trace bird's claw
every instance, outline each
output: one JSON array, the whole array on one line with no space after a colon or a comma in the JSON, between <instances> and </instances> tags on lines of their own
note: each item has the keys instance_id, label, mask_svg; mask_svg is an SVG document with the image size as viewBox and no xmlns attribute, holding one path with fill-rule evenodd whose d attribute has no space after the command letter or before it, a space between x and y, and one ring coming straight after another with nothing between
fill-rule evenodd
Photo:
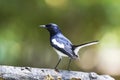
<instances>
[{"instance_id":1,"label":"bird's claw","mask_svg":"<svg viewBox=\"0 0 120 80\"><path fill-rule=\"evenodd\" d=\"M59 71L56 67L55 70L56 72L60 72Z\"/></svg>"}]
</instances>

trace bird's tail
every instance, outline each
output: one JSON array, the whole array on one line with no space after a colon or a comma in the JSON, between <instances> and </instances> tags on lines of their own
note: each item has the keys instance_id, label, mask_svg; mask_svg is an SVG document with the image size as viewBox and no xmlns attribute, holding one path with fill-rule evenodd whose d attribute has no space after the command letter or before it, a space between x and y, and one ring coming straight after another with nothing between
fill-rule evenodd
<instances>
[{"instance_id":1,"label":"bird's tail","mask_svg":"<svg viewBox=\"0 0 120 80\"><path fill-rule=\"evenodd\" d=\"M98 41L91 41L93 42L89 42L78 45L73 45L74 52L77 56L77 54L79 50L80 49L87 46L93 45L98 43Z\"/></svg>"}]
</instances>

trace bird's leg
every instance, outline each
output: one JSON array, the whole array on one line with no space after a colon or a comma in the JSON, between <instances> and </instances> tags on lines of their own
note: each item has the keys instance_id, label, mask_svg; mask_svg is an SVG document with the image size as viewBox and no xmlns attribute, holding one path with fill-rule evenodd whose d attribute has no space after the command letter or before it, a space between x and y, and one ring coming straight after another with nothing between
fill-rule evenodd
<instances>
[{"instance_id":1,"label":"bird's leg","mask_svg":"<svg viewBox=\"0 0 120 80\"><path fill-rule=\"evenodd\" d=\"M71 61L71 59L70 57L67 69L69 71L71 69L69 69Z\"/></svg>"},{"instance_id":2,"label":"bird's leg","mask_svg":"<svg viewBox=\"0 0 120 80\"><path fill-rule=\"evenodd\" d=\"M55 70L58 71L57 67L59 64L61 60L61 59L60 57L55 67Z\"/></svg>"}]
</instances>

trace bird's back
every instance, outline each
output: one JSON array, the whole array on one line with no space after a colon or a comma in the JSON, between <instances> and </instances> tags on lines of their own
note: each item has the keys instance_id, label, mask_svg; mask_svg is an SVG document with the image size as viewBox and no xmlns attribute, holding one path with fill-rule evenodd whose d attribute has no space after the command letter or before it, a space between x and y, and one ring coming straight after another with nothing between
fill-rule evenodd
<instances>
[{"instance_id":1,"label":"bird's back","mask_svg":"<svg viewBox=\"0 0 120 80\"><path fill-rule=\"evenodd\" d=\"M71 41L68 40L65 36L60 33L57 34L53 36L52 36L50 40L52 40L50 42L52 46L53 47L58 50L62 52L64 54L70 57L70 58L74 58L78 56L76 55L75 55L74 51L71 49L73 49Z\"/></svg>"}]
</instances>

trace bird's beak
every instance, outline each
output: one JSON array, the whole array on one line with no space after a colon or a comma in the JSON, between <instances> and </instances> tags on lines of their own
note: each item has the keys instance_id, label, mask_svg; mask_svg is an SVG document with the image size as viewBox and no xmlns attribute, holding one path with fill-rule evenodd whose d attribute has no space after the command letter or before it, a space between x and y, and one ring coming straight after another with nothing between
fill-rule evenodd
<instances>
[{"instance_id":1,"label":"bird's beak","mask_svg":"<svg viewBox=\"0 0 120 80\"><path fill-rule=\"evenodd\" d=\"M41 25L38 27L46 28L46 25Z\"/></svg>"}]
</instances>

